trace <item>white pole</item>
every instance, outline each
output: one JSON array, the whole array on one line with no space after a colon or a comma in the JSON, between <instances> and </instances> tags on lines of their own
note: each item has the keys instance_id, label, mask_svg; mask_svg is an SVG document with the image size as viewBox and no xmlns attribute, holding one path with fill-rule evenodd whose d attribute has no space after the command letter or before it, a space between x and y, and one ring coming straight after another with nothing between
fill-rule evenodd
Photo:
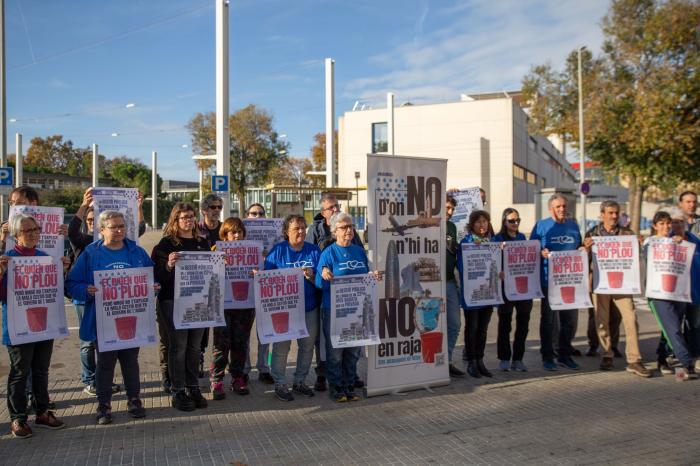
<instances>
[{"instance_id":1,"label":"white pole","mask_svg":"<svg viewBox=\"0 0 700 466\"><path fill-rule=\"evenodd\" d=\"M202 167L200 165L199 172L199 196L198 203L200 214L199 213L200 220L204 220L203 215L201 211L201 204L203 197L203 189L204 171Z\"/></svg>"},{"instance_id":2,"label":"white pole","mask_svg":"<svg viewBox=\"0 0 700 466\"><path fill-rule=\"evenodd\" d=\"M93 143L92 150L93 148L92 167L92 186L97 188L99 180L99 164L98 145Z\"/></svg>"},{"instance_id":3,"label":"white pole","mask_svg":"<svg viewBox=\"0 0 700 466\"><path fill-rule=\"evenodd\" d=\"M5 29L5 0L0 0L0 117L1 121L0 126L0 167L7 167L7 126L6 103L6 78ZM0 221L4 221L7 217L7 208L4 195L0 195Z\"/></svg>"},{"instance_id":4,"label":"white pole","mask_svg":"<svg viewBox=\"0 0 700 466\"><path fill-rule=\"evenodd\" d=\"M153 150L152 155L152 191L151 195L152 199L151 219L152 223L152 228L156 229L158 228L157 217L157 189L158 185L157 180L157 152Z\"/></svg>"},{"instance_id":5,"label":"white pole","mask_svg":"<svg viewBox=\"0 0 700 466\"><path fill-rule=\"evenodd\" d=\"M388 146L387 151L389 155L394 155L394 94L390 92L387 95L387 134Z\"/></svg>"},{"instance_id":6,"label":"white pole","mask_svg":"<svg viewBox=\"0 0 700 466\"><path fill-rule=\"evenodd\" d=\"M581 222L580 228L585 232L586 228L586 196L583 192L582 186L585 181L585 163L584 140L583 106L582 99L583 86L582 85L582 63L581 52L586 47L580 47L578 50L578 96L579 130L579 143L580 165L580 186Z\"/></svg>"},{"instance_id":7,"label":"white pole","mask_svg":"<svg viewBox=\"0 0 700 466\"><path fill-rule=\"evenodd\" d=\"M216 0L216 145L217 165L216 174L227 176L229 180L229 192L233 186L231 182L230 175L229 128L229 7L229 2L225 0ZM230 193L223 197L223 205L222 214L224 219L230 217ZM202 198L201 187L203 175L200 174L200 203Z\"/></svg>"},{"instance_id":8,"label":"white pole","mask_svg":"<svg viewBox=\"0 0 700 466\"><path fill-rule=\"evenodd\" d=\"M23 184L23 159L22 136L20 133L16 133L16 147L15 178L15 187L21 187Z\"/></svg>"},{"instance_id":9,"label":"white pole","mask_svg":"<svg viewBox=\"0 0 700 466\"><path fill-rule=\"evenodd\" d=\"M331 58L325 58L325 96L326 142L326 187L336 187L336 160L334 154L334 112L334 60Z\"/></svg>"}]
</instances>

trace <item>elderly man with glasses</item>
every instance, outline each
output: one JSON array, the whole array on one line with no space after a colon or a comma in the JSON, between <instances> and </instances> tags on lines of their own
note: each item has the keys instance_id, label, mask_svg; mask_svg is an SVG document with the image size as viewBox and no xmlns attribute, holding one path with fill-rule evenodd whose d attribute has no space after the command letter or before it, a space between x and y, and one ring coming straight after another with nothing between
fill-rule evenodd
<instances>
[{"instance_id":1,"label":"elderly man with glasses","mask_svg":"<svg viewBox=\"0 0 700 466\"><path fill-rule=\"evenodd\" d=\"M215 245L216 241L220 240L219 233L222 222L221 219L221 215L223 207L223 199L219 196L213 193L209 193L200 201L200 209L202 216L202 220L199 224L200 236L208 239L211 245Z\"/></svg>"}]
</instances>

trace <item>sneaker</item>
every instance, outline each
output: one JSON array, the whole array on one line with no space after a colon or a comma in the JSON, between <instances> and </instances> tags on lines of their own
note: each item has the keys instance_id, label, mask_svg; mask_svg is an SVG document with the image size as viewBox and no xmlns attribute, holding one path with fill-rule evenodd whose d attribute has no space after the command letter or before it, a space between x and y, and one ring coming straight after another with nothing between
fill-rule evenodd
<instances>
[{"instance_id":1,"label":"sneaker","mask_svg":"<svg viewBox=\"0 0 700 466\"><path fill-rule=\"evenodd\" d=\"M54 430L61 429L65 427L65 423L56 417L52 411L46 411L45 413L36 416L35 425L38 427Z\"/></svg>"},{"instance_id":2,"label":"sneaker","mask_svg":"<svg viewBox=\"0 0 700 466\"><path fill-rule=\"evenodd\" d=\"M521 361L513 361L511 365L511 370L518 372L527 372L528 370L524 363Z\"/></svg>"},{"instance_id":3,"label":"sneaker","mask_svg":"<svg viewBox=\"0 0 700 466\"><path fill-rule=\"evenodd\" d=\"M579 370L580 366L570 357L560 357L556 359L559 364L572 370Z\"/></svg>"},{"instance_id":4,"label":"sneaker","mask_svg":"<svg viewBox=\"0 0 700 466\"><path fill-rule=\"evenodd\" d=\"M146 411L141 400L139 398L135 398L128 401L127 406L127 413L130 417L135 418L144 418L146 415Z\"/></svg>"},{"instance_id":5,"label":"sneaker","mask_svg":"<svg viewBox=\"0 0 700 466\"><path fill-rule=\"evenodd\" d=\"M27 438L32 437L33 433L27 422L22 420L17 419L13 420L10 426L11 434L14 438L24 439Z\"/></svg>"},{"instance_id":6,"label":"sneaker","mask_svg":"<svg viewBox=\"0 0 700 466\"><path fill-rule=\"evenodd\" d=\"M347 401L359 401L360 398L356 393L352 387L349 388L345 390L345 394Z\"/></svg>"},{"instance_id":7,"label":"sneaker","mask_svg":"<svg viewBox=\"0 0 700 466\"><path fill-rule=\"evenodd\" d=\"M211 389L213 400L221 400L225 399L226 395L223 382L219 381L217 382L213 382L211 385Z\"/></svg>"},{"instance_id":8,"label":"sneaker","mask_svg":"<svg viewBox=\"0 0 700 466\"><path fill-rule=\"evenodd\" d=\"M623 356L623 354L618 350L619 349L615 347L611 350L613 351L614 358L622 358Z\"/></svg>"},{"instance_id":9,"label":"sneaker","mask_svg":"<svg viewBox=\"0 0 700 466\"><path fill-rule=\"evenodd\" d=\"M599 367L601 371L609 371L613 369L613 358L607 357L603 357L602 359Z\"/></svg>"},{"instance_id":10,"label":"sneaker","mask_svg":"<svg viewBox=\"0 0 700 466\"><path fill-rule=\"evenodd\" d=\"M96 388L94 384L89 384L84 387L83 392L87 394L92 396L96 396Z\"/></svg>"},{"instance_id":11,"label":"sneaker","mask_svg":"<svg viewBox=\"0 0 700 466\"><path fill-rule=\"evenodd\" d=\"M181 411L185 411L186 412L195 410L196 408L195 402L186 394L185 390L177 390L173 395L171 401L172 407L173 407Z\"/></svg>"},{"instance_id":12,"label":"sneaker","mask_svg":"<svg viewBox=\"0 0 700 466\"><path fill-rule=\"evenodd\" d=\"M239 395L248 395L250 392L247 384L243 376L239 376L234 378L231 389L234 392ZM265 374L267 375L271 378L270 374ZM263 382L266 383L268 382Z\"/></svg>"},{"instance_id":13,"label":"sneaker","mask_svg":"<svg viewBox=\"0 0 700 466\"><path fill-rule=\"evenodd\" d=\"M267 373L260 373L258 377L258 381L262 382L264 384L270 385L274 384L274 380L270 373L266 372Z\"/></svg>"},{"instance_id":14,"label":"sneaker","mask_svg":"<svg viewBox=\"0 0 700 466\"><path fill-rule=\"evenodd\" d=\"M347 397L344 391L341 387L333 387L330 391L330 396L333 401L337 403L346 402L348 401Z\"/></svg>"},{"instance_id":15,"label":"sneaker","mask_svg":"<svg viewBox=\"0 0 700 466\"><path fill-rule=\"evenodd\" d=\"M162 383L162 387L165 394L170 395L172 394L172 385L169 379L163 379Z\"/></svg>"},{"instance_id":16,"label":"sneaker","mask_svg":"<svg viewBox=\"0 0 700 466\"><path fill-rule=\"evenodd\" d=\"M505 360L501 360L499 363L499 370L503 371L504 372L508 372L510 369L510 365L509 361Z\"/></svg>"},{"instance_id":17,"label":"sneaker","mask_svg":"<svg viewBox=\"0 0 700 466\"><path fill-rule=\"evenodd\" d=\"M633 363L627 364L626 371L632 373L641 377L647 378L652 377L652 373L640 362Z\"/></svg>"},{"instance_id":18,"label":"sneaker","mask_svg":"<svg viewBox=\"0 0 700 466\"><path fill-rule=\"evenodd\" d=\"M584 354L588 357L596 357L597 355L597 349L592 347L589 347L588 351Z\"/></svg>"},{"instance_id":19,"label":"sneaker","mask_svg":"<svg viewBox=\"0 0 700 466\"><path fill-rule=\"evenodd\" d=\"M543 361L543 369L547 371L558 371L558 367L556 363L552 360L548 359Z\"/></svg>"},{"instance_id":20,"label":"sneaker","mask_svg":"<svg viewBox=\"0 0 700 466\"><path fill-rule=\"evenodd\" d=\"M200 388L198 387L188 389L187 396L193 401L197 409L202 409L207 408L208 404L207 401L202 394Z\"/></svg>"},{"instance_id":21,"label":"sneaker","mask_svg":"<svg viewBox=\"0 0 700 466\"><path fill-rule=\"evenodd\" d=\"M304 396L311 397L315 394L313 390L304 383L300 382L301 383L294 383L292 388L294 392L296 392Z\"/></svg>"},{"instance_id":22,"label":"sneaker","mask_svg":"<svg viewBox=\"0 0 700 466\"><path fill-rule=\"evenodd\" d=\"M358 377L355 377L354 383L353 386L354 388L359 390L364 388L365 386L365 384L363 380Z\"/></svg>"},{"instance_id":23,"label":"sneaker","mask_svg":"<svg viewBox=\"0 0 700 466\"><path fill-rule=\"evenodd\" d=\"M663 361L659 361L657 364L657 370L663 375L670 375L674 374L674 373L673 369L669 366L667 362Z\"/></svg>"},{"instance_id":24,"label":"sneaker","mask_svg":"<svg viewBox=\"0 0 700 466\"><path fill-rule=\"evenodd\" d=\"M107 406L100 406L97 410L97 425L104 425L111 424L112 422L111 407Z\"/></svg>"},{"instance_id":25,"label":"sneaker","mask_svg":"<svg viewBox=\"0 0 700 466\"><path fill-rule=\"evenodd\" d=\"M326 391L327 389L326 378L323 376L318 376L314 385L314 390L319 392Z\"/></svg>"},{"instance_id":26,"label":"sneaker","mask_svg":"<svg viewBox=\"0 0 700 466\"><path fill-rule=\"evenodd\" d=\"M276 397L281 401L289 402L295 400L292 394L287 387L286 384L276 384L274 391Z\"/></svg>"},{"instance_id":27,"label":"sneaker","mask_svg":"<svg viewBox=\"0 0 700 466\"><path fill-rule=\"evenodd\" d=\"M458 378L462 378L465 377L466 373L458 368L453 364L449 364L449 373L450 377Z\"/></svg>"},{"instance_id":28,"label":"sneaker","mask_svg":"<svg viewBox=\"0 0 700 466\"><path fill-rule=\"evenodd\" d=\"M121 390L121 386L118 384L112 384L111 389L113 394L119 393Z\"/></svg>"}]
</instances>

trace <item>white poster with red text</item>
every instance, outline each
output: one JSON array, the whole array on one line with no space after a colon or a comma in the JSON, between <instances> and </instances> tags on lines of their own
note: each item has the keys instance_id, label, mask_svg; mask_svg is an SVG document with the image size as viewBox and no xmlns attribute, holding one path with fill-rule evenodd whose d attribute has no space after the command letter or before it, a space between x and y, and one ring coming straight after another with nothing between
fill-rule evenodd
<instances>
[{"instance_id":1,"label":"white poster with red text","mask_svg":"<svg viewBox=\"0 0 700 466\"><path fill-rule=\"evenodd\" d=\"M504 289L506 299L510 301L517 301L543 298L541 287L540 272L541 246L539 241L506 241L503 251L504 259Z\"/></svg>"},{"instance_id":2,"label":"white poster with red text","mask_svg":"<svg viewBox=\"0 0 700 466\"><path fill-rule=\"evenodd\" d=\"M597 294L632 295L641 293L640 281L639 242L636 236L630 235L624 236L597 236L592 238L594 242L592 249L593 265L593 292Z\"/></svg>"},{"instance_id":3,"label":"white poster with red text","mask_svg":"<svg viewBox=\"0 0 700 466\"><path fill-rule=\"evenodd\" d=\"M123 214L126 227L126 237L134 241L138 244L139 238L138 232L139 228L139 212L138 199L139 193L137 188L94 187L92 189L93 205L95 220L94 236L95 242L101 238L100 228L97 226L100 213L107 211L117 211Z\"/></svg>"},{"instance_id":4,"label":"white poster with red text","mask_svg":"<svg viewBox=\"0 0 700 466\"><path fill-rule=\"evenodd\" d=\"M670 238L653 237L648 239L647 260L647 274L646 297L651 298L684 302L691 302L691 265L696 246L692 243L686 241L676 242Z\"/></svg>"},{"instance_id":5,"label":"white poster with red text","mask_svg":"<svg viewBox=\"0 0 700 466\"><path fill-rule=\"evenodd\" d=\"M259 341L264 344L292 340L308 336L305 317L305 305L304 274L301 268L294 268L290 269L277 269L257 272L254 279L255 289L256 327Z\"/></svg>"},{"instance_id":6,"label":"white poster with red text","mask_svg":"<svg viewBox=\"0 0 700 466\"><path fill-rule=\"evenodd\" d=\"M19 214L33 217L37 222L41 230L39 241L36 247L42 251L57 259L59 259L64 256L64 237L59 231L64 219L64 208L58 207L51 207L24 205L19 205L10 207L9 216L10 222L13 217ZM13 249L16 243L15 238L10 235L7 239L6 250Z\"/></svg>"},{"instance_id":7,"label":"white poster with red text","mask_svg":"<svg viewBox=\"0 0 700 466\"><path fill-rule=\"evenodd\" d=\"M242 220L246 230L246 236L247 240L258 241L263 244L263 256L266 257L268 252L278 243L284 240L282 229L284 220L281 218L246 218Z\"/></svg>"},{"instance_id":8,"label":"white poster with red text","mask_svg":"<svg viewBox=\"0 0 700 466\"><path fill-rule=\"evenodd\" d=\"M263 244L257 241L240 240L242 241L216 241L216 250L224 253L225 267L225 282L224 305L225 309L249 309L255 307L255 297L253 287L253 271L263 269Z\"/></svg>"},{"instance_id":9,"label":"white poster with red text","mask_svg":"<svg viewBox=\"0 0 700 466\"><path fill-rule=\"evenodd\" d=\"M548 294L550 309L555 310L566 310L592 307L589 290L589 277L588 256L586 251L573 251L549 252Z\"/></svg>"}]
</instances>

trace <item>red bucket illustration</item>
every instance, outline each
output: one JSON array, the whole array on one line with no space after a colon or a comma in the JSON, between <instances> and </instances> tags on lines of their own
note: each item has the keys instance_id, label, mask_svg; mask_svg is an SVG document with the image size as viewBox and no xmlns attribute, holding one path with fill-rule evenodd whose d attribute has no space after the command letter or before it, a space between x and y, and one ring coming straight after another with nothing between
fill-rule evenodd
<instances>
[{"instance_id":1,"label":"red bucket illustration","mask_svg":"<svg viewBox=\"0 0 700 466\"><path fill-rule=\"evenodd\" d=\"M47 315L48 307L34 307L26 309L27 320L29 329L33 333L46 331L47 327Z\"/></svg>"},{"instance_id":2,"label":"red bucket illustration","mask_svg":"<svg viewBox=\"0 0 700 466\"><path fill-rule=\"evenodd\" d=\"M562 299L565 304L570 304L574 302L575 300L575 287L573 286L564 286L560 288L560 291Z\"/></svg>"},{"instance_id":3,"label":"red bucket illustration","mask_svg":"<svg viewBox=\"0 0 700 466\"><path fill-rule=\"evenodd\" d=\"M271 314L272 323L273 327L275 333L279 334L283 334L288 332L289 326L289 312L277 312Z\"/></svg>"},{"instance_id":4,"label":"red bucket illustration","mask_svg":"<svg viewBox=\"0 0 700 466\"><path fill-rule=\"evenodd\" d=\"M420 334L422 359L424 363L434 363L436 354L442 352L443 332L427 332Z\"/></svg>"},{"instance_id":5,"label":"red bucket illustration","mask_svg":"<svg viewBox=\"0 0 700 466\"><path fill-rule=\"evenodd\" d=\"M130 340L135 338L137 320L137 316L124 316L115 318L115 323L117 335L120 340Z\"/></svg>"},{"instance_id":6,"label":"red bucket illustration","mask_svg":"<svg viewBox=\"0 0 700 466\"><path fill-rule=\"evenodd\" d=\"M232 289L232 293L234 301L247 301L249 292L249 281L233 281L231 284Z\"/></svg>"},{"instance_id":7,"label":"red bucket illustration","mask_svg":"<svg viewBox=\"0 0 700 466\"><path fill-rule=\"evenodd\" d=\"M663 291L668 292L674 292L676 288L678 276L670 274L662 274L661 278Z\"/></svg>"},{"instance_id":8,"label":"red bucket illustration","mask_svg":"<svg viewBox=\"0 0 700 466\"><path fill-rule=\"evenodd\" d=\"M623 281L624 273L620 271L607 271L607 275L609 287L613 289L617 289L622 287Z\"/></svg>"},{"instance_id":9,"label":"red bucket illustration","mask_svg":"<svg viewBox=\"0 0 700 466\"><path fill-rule=\"evenodd\" d=\"M528 281L529 277L527 276L516 276L515 278L514 276L516 288L518 294L526 294L528 291Z\"/></svg>"}]
</instances>

